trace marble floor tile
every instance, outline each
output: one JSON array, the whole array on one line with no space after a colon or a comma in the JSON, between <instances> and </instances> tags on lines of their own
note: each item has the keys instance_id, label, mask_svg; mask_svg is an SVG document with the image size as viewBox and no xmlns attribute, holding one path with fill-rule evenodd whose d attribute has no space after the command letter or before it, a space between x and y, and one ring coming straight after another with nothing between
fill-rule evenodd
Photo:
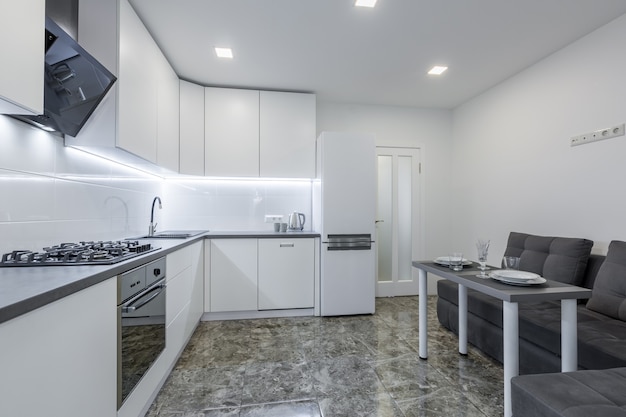
<instances>
[{"instance_id":1,"label":"marble floor tile","mask_svg":"<svg viewBox=\"0 0 626 417\"><path fill-rule=\"evenodd\" d=\"M419 335L417 324L419 319L418 297L380 298L376 300L376 313L371 315L323 318L305 317L201 322L148 412L147 417L409 417L417 416L434 417L494 417L503 415L503 367L471 346L468 355L458 355L458 337L439 325L436 316L436 296L430 296L428 302L429 359L424 361L418 357Z\"/></svg>"},{"instance_id":2,"label":"marble floor tile","mask_svg":"<svg viewBox=\"0 0 626 417\"><path fill-rule=\"evenodd\" d=\"M321 396L348 396L354 393L364 394L367 393L375 393L384 390L383 386L374 369L367 360L358 356L342 356L344 357L323 359L314 362L315 368L313 379L314 387L317 394Z\"/></svg>"},{"instance_id":3,"label":"marble floor tile","mask_svg":"<svg viewBox=\"0 0 626 417\"><path fill-rule=\"evenodd\" d=\"M392 397L387 392L377 392L373 393L352 393L348 395L336 395L322 396L318 398L320 408L324 417L330 416L335 417L404 417L403 413Z\"/></svg>"},{"instance_id":4,"label":"marble floor tile","mask_svg":"<svg viewBox=\"0 0 626 417\"><path fill-rule=\"evenodd\" d=\"M289 402L265 404L252 406L242 407L240 414L240 417L284 417L288 416L293 417L322 417L317 401L297 401L293 402Z\"/></svg>"},{"instance_id":5,"label":"marble floor tile","mask_svg":"<svg viewBox=\"0 0 626 417\"><path fill-rule=\"evenodd\" d=\"M314 398L312 371L312 364L304 362L297 363L281 362L273 363L259 363L248 365L244 376L244 383L241 404L255 404L282 401L297 400Z\"/></svg>"}]
</instances>

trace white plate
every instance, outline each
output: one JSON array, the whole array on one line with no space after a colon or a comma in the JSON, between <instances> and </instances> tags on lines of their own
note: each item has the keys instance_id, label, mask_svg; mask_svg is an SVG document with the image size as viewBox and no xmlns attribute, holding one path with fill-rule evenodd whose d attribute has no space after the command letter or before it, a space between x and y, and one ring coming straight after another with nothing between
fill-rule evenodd
<instances>
[{"instance_id":1,"label":"white plate","mask_svg":"<svg viewBox=\"0 0 626 417\"><path fill-rule=\"evenodd\" d=\"M513 280L493 274L490 274L490 277L493 279L509 285L526 286L537 285L542 284L546 282L545 278L539 276L533 279L522 281L517 280L513 279Z\"/></svg>"},{"instance_id":2,"label":"white plate","mask_svg":"<svg viewBox=\"0 0 626 417\"><path fill-rule=\"evenodd\" d=\"M502 278L504 278L510 281L514 281L523 282L541 277L539 275L531 272L515 270L497 270L490 273Z\"/></svg>"},{"instance_id":3,"label":"white plate","mask_svg":"<svg viewBox=\"0 0 626 417\"><path fill-rule=\"evenodd\" d=\"M449 257L447 256L443 256L435 259L433 262L440 265L449 266ZM465 258L462 259L462 264L466 266L468 265L472 265L472 262Z\"/></svg>"}]
</instances>

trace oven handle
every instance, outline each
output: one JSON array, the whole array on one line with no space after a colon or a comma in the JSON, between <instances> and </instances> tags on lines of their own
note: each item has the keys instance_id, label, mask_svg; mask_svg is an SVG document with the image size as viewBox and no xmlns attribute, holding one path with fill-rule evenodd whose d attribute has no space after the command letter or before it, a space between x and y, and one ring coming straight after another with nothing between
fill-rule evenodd
<instances>
[{"instance_id":1,"label":"oven handle","mask_svg":"<svg viewBox=\"0 0 626 417\"><path fill-rule=\"evenodd\" d=\"M122 313L126 313L133 312L138 310L150 302L158 296L165 290L166 286L165 280L162 280L157 283L129 300L121 306ZM150 294L151 294L148 298L140 302L135 305L134 304L145 297Z\"/></svg>"}]
</instances>

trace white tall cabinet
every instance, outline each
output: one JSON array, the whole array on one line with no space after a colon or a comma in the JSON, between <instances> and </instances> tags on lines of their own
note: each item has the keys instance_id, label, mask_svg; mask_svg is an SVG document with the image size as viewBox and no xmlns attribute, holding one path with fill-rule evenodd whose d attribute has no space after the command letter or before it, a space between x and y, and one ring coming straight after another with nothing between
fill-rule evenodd
<instances>
[{"instance_id":1,"label":"white tall cabinet","mask_svg":"<svg viewBox=\"0 0 626 417\"><path fill-rule=\"evenodd\" d=\"M117 278L112 278L6 322L0 325L0 416L36 417L43 416L86 417L111 417L116 415L117 381L117 311L115 302L117 298Z\"/></svg>"},{"instance_id":2,"label":"white tall cabinet","mask_svg":"<svg viewBox=\"0 0 626 417\"><path fill-rule=\"evenodd\" d=\"M3 40L0 44L0 55L3 61L0 71L0 113L15 114L43 114L44 95L44 54L45 0L27 0L13 1L3 0L2 5L2 13L0 13L0 36Z\"/></svg>"}]
</instances>

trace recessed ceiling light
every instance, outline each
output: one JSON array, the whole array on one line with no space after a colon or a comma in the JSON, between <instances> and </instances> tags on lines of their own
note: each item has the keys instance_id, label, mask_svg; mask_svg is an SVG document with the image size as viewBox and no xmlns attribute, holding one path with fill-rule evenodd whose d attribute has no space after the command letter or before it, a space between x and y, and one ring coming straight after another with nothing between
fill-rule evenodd
<instances>
[{"instance_id":1,"label":"recessed ceiling light","mask_svg":"<svg viewBox=\"0 0 626 417\"><path fill-rule=\"evenodd\" d=\"M233 58L233 53L231 48L225 48L215 47L215 51L217 56L221 58Z\"/></svg>"},{"instance_id":2,"label":"recessed ceiling light","mask_svg":"<svg viewBox=\"0 0 626 417\"><path fill-rule=\"evenodd\" d=\"M448 67L444 66L435 66L429 70L428 73L430 75L440 75L448 69Z\"/></svg>"},{"instance_id":3,"label":"recessed ceiling light","mask_svg":"<svg viewBox=\"0 0 626 417\"><path fill-rule=\"evenodd\" d=\"M377 0L356 0L355 2L355 6L360 7L368 7L373 8L375 5Z\"/></svg>"}]
</instances>

